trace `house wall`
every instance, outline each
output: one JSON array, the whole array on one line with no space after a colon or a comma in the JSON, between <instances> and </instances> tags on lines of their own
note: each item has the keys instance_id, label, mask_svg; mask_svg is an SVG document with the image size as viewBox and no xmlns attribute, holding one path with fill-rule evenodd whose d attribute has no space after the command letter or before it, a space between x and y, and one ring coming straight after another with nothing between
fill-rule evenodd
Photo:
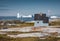
<instances>
[{"instance_id":1,"label":"house wall","mask_svg":"<svg viewBox=\"0 0 60 41\"><path fill-rule=\"evenodd\" d=\"M34 26L34 27L43 26L48 26L50 24L46 23L43 23L42 19L41 21L35 21Z\"/></svg>"}]
</instances>

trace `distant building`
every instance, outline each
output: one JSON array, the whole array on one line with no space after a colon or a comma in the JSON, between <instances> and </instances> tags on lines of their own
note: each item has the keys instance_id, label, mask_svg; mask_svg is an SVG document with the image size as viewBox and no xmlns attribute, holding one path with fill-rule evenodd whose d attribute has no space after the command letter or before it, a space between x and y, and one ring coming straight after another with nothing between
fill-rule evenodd
<instances>
[{"instance_id":1,"label":"distant building","mask_svg":"<svg viewBox=\"0 0 60 41\"><path fill-rule=\"evenodd\" d=\"M35 27L38 26L48 26L49 24L49 17L46 16L46 14L42 13L38 14L35 14L34 17L34 21L35 21L34 25Z\"/></svg>"},{"instance_id":2,"label":"distant building","mask_svg":"<svg viewBox=\"0 0 60 41\"><path fill-rule=\"evenodd\" d=\"M50 22L55 21L60 21L60 17L56 16L50 16L50 21L49 19Z\"/></svg>"},{"instance_id":3,"label":"distant building","mask_svg":"<svg viewBox=\"0 0 60 41\"><path fill-rule=\"evenodd\" d=\"M17 18L21 17L20 16L18 12L17 14Z\"/></svg>"}]
</instances>

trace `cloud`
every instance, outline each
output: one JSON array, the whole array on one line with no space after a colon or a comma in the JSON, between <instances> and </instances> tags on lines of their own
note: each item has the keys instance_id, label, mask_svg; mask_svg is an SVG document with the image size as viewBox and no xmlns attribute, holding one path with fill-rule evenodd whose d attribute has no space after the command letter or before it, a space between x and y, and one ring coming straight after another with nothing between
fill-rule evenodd
<instances>
[{"instance_id":1,"label":"cloud","mask_svg":"<svg viewBox=\"0 0 60 41\"><path fill-rule=\"evenodd\" d=\"M51 10L48 10L48 13L51 13Z\"/></svg>"}]
</instances>

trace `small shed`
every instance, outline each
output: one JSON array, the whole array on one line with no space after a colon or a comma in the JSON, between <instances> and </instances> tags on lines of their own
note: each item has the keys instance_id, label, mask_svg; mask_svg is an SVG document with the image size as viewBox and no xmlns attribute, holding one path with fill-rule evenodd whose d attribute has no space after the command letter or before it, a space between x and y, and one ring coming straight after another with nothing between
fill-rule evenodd
<instances>
[{"instance_id":1,"label":"small shed","mask_svg":"<svg viewBox=\"0 0 60 41\"><path fill-rule=\"evenodd\" d=\"M49 17L45 16L47 15L45 14L41 13L43 14L35 14L34 17L34 22L35 20L34 25L35 27L42 26L48 26L49 24Z\"/></svg>"}]
</instances>

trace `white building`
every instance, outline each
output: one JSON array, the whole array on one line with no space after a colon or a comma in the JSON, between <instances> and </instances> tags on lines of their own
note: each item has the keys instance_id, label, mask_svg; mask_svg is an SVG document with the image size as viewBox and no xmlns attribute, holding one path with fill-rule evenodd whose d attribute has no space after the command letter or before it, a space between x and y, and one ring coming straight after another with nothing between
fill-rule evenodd
<instances>
[{"instance_id":1,"label":"white building","mask_svg":"<svg viewBox=\"0 0 60 41\"><path fill-rule=\"evenodd\" d=\"M34 25L35 27L42 26L48 26L50 24L46 23L43 23L43 21L35 21Z\"/></svg>"},{"instance_id":2,"label":"white building","mask_svg":"<svg viewBox=\"0 0 60 41\"><path fill-rule=\"evenodd\" d=\"M17 18L21 17L20 16L18 12L17 14Z\"/></svg>"}]
</instances>

